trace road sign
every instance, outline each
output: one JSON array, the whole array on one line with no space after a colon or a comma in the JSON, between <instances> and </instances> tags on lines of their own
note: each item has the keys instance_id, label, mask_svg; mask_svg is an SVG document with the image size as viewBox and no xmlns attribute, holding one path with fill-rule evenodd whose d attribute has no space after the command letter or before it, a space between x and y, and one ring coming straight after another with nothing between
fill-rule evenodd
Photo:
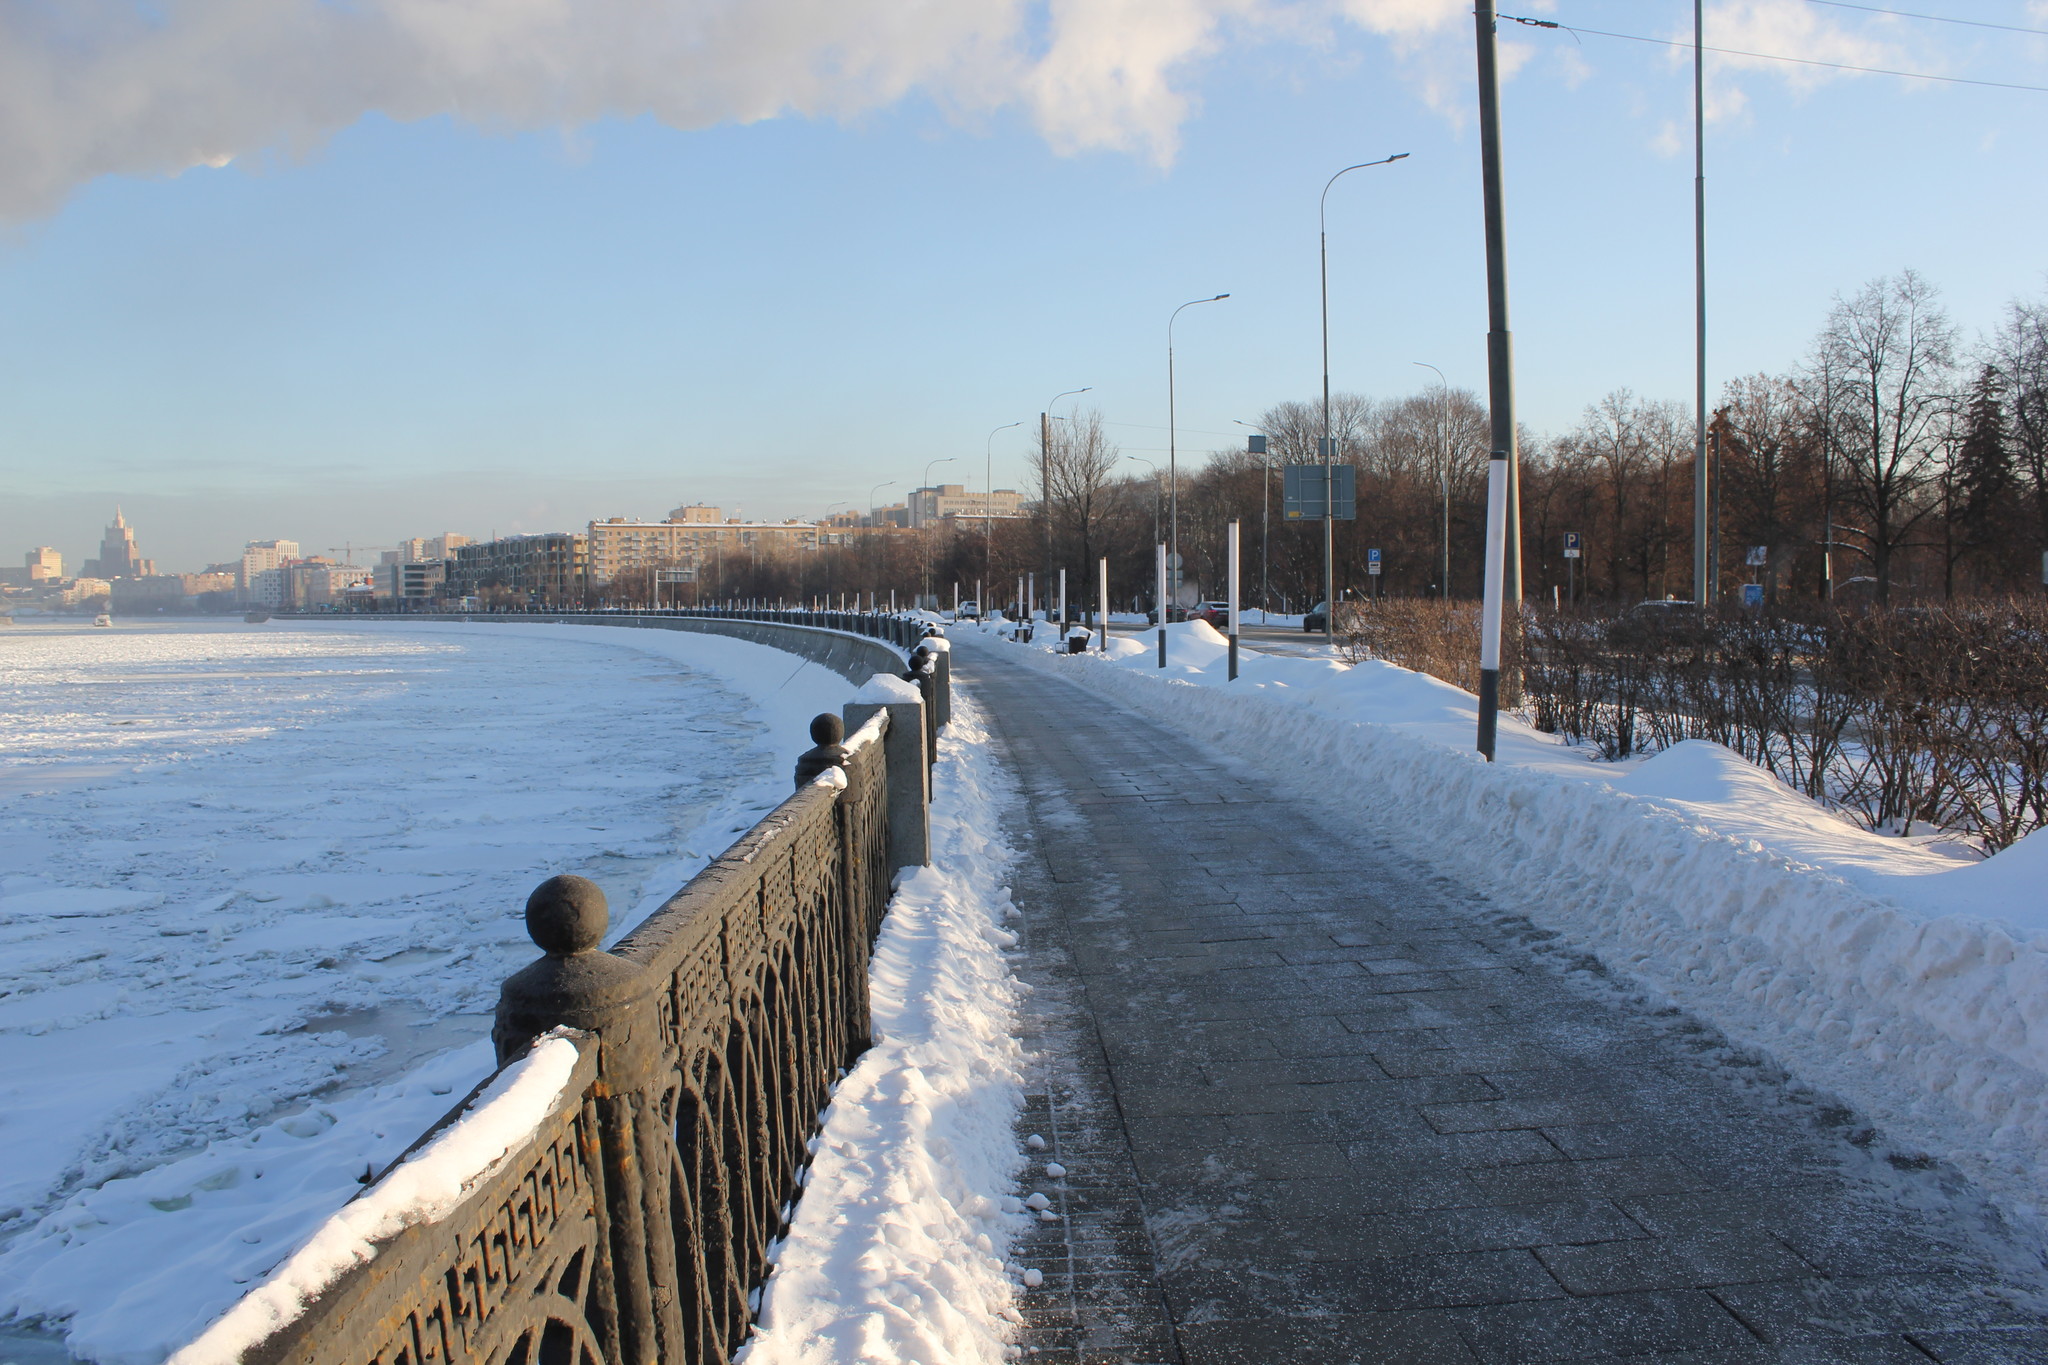
<instances>
[{"instance_id":1,"label":"road sign","mask_svg":"<svg viewBox=\"0 0 2048 1365\"><path fill-rule=\"evenodd\" d=\"M1262 434L1255 434L1247 437L1247 453L1254 455L1265 455L1267 451L1267 437Z\"/></svg>"},{"instance_id":2,"label":"road sign","mask_svg":"<svg viewBox=\"0 0 2048 1365\"><path fill-rule=\"evenodd\" d=\"M1748 548L1746 559L1746 565L1753 567L1759 567L1766 566L1768 562L1768 546L1753 546Z\"/></svg>"},{"instance_id":3,"label":"road sign","mask_svg":"<svg viewBox=\"0 0 2048 1365\"><path fill-rule=\"evenodd\" d=\"M696 581L697 571L692 567L664 568L656 571L656 582L668 584L688 583Z\"/></svg>"},{"instance_id":4,"label":"road sign","mask_svg":"<svg viewBox=\"0 0 2048 1365\"><path fill-rule=\"evenodd\" d=\"M1285 520L1319 520L1324 517L1326 490L1331 500L1330 516L1337 520L1354 520L1356 468L1347 464L1325 465L1287 465L1283 470L1283 516Z\"/></svg>"},{"instance_id":5,"label":"road sign","mask_svg":"<svg viewBox=\"0 0 2048 1365\"><path fill-rule=\"evenodd\" d=\"M1376 576L1382 573L1382 557L1381 550L1374 548L1368 550L1368 574Z\"/></svg>"},{"instance_id":6,"label":"road sign","mask_svg":"<svg viewBox=\"0 0 2048 1365\"><path fill-rule=\"evenodd\" d=\"M1574 532L1564 533L1564 545L1563 554L1566 559L1578 559L1582 557L1581 548L1581 534Z\"/></svg>"},{"instance_id":7,"label":"road sign","mask_svg":"<svg viewBox=\"0 0 2048 1365\"><path fill-rule=\"evenodd\" d=\"M1758 607L1762 605L1764 593L1762 584L1743 584L1743 603L1745 607Z\"/></svg>"}]
</instances>

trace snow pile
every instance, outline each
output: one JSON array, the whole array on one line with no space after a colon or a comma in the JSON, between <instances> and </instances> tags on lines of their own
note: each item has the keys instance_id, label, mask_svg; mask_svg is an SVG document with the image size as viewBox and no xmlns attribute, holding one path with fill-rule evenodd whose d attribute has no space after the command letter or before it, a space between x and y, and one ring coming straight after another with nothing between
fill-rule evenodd
<instances>
[{"instance_id":1,"label":"snow pile","mask_svg":"<svg viewBox=\"0 0 2048 1365\"><path fill-rule=\"evenodd\" d=\"M499 1073L458 1120L361 1196L326 1221L281 1266L196 1339L173 1353L165 1365L236 1365L244 1352L299 1316L305 1306L350 1269L374 1259L377 1245L409 1227L434 1223L450 1215L473 1188L526 1148L538 1126L555 1110L581 1055L575 1039L559 1030L539 1040L528 1054Z\"/></svg>"},{"instance_id":2,"label":"snow pile","mask_svg":"<svg viewBox=\"0 0 2048 1365\"><path fill-rule=\"evenodd\" d=\"M1023 1222L1011 1189L1022 1162L1012 1131L1022 1100L1019 1048L1012 1029L1017 990L1002 951L1016 940L998 922L1013 913L1005 884L1015 853L1002 840L1002 809L1016 799L1009 778L995 766L983 717L971 698L955 694L952 722L941 734L932 808L933 863L904 877L894 897L870 967L874 1046L841 1082L827 1111L803 1198L764 1292L759 1329L742 1354L748 1365L904 1365L917 1361L967 1365L1004 1359L1003 1328L1015 1288L1003 1265L1006 1249Z\"/></svg>"},{"instance_id":3,"label":"snow pile","mask_svg":"<svg viewBox=\"0 0 2048 1365\"><path fill-rule=\"evenodd\" d=\"M611 891L613 936L627 932L788 793L788 774L817 711L837 710L850 688L839 674L772 649L725 637L617 627L440 623L233 623L15 628L0 646L0 1008L0 1318L49 1324L81 1358L150 1361L199 1332L443 1113L492 1070L488 1017L503 978L535 957L520 914L532 885L554 872L583 872Z\"/></svg>"},{"instance_id":4,"label":"snow pile","mask_svg":"<svg viewBox=\"0 0 2048 1365\"><path fill-rule=\"evenodd\" d=\"M1856 829L1719 746L1695 741L1634 765L1607 765L1506 717L1494 766L1471 752L1477 707L1469 693L1382 662L1355 667L1241 651L1241 679L1225 681L1226 640L1202 622L1168 627L1169 668L1156 668L1153 638L1112 640L1109 655L1067 656L1002 646L1002 656L1055 671L1266 767L1320 801L1344 791L1350 814L1409 839L1427 830L1427 853L1511 905L1597 949L1605 959L1877 1117L1898 1138L1939 1152L2021 1206L2048 1199L2048 952L2048 899L2035 872L2048 870L2048 840L2041 833L1976 866ZM973 631L957 637L997 648Z\"/></svg>"},{"instance_id":5,"label":"snow pile","mask_svg":"<svg viewBox=\"0 0 2048 1365\"><path fill-rule=\"evenodd\" d=\"M877 673L858 689L851 700L859 703L894 704L920 701L922 695L916 685L902 677L891 674Z\"/></svg>"}]
</instances>

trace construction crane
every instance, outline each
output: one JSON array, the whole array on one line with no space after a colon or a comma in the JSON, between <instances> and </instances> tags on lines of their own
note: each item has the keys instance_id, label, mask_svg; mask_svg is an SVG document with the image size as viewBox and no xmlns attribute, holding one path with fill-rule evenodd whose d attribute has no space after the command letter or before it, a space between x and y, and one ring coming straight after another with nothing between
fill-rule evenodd
<instances>
[{"instance_id":1,"label":"construction crane","mask_svg":"<svg viewBox=\"0 0 2048 1365\"><path fill-rule=\"evenodd\" d=\"M376 545L354 546L352 542L345 542L343 547L326 547L327 553L331 554L338 551L344 554L343 564L353 567L353 550L360 549L367 551L379 551L393 549L397 547Z\"/></svg>"}]
</instances>

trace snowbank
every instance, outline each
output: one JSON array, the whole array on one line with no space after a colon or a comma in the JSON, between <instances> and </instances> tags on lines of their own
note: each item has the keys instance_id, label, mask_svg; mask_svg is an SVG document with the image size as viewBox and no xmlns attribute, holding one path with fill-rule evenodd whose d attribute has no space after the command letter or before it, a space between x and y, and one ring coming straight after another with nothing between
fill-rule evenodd
<instances>
[{"instance_id":1,"label":"snowbank","mask_svg":"<svg viewBox=\"0 0 2048 1365\"><path fill-rule=\"evenodd\" d=\"M1605 959L1737 1036L1769 1050L1802 1078L1840 1093L1903 1139L1941 1153L2017 1204L2037 1205L2048 1192L2041 1156L2048 1135L2048 898L2040 890L2048 844L2039 834L1976 866L1856 829L1720 747L1696 741L1635 765L1606 765L1522 724L1503 718L1497 765L1472 753L1475 699L1445 683L1383 663L1346 666L1242 651L1239 682L1224 681L1225 639L1202 622L1169 628L1169 668L1157 669L1151 640L1112 640L1109 655L1068 656L1002 645L969 630L955 637L1069 678L1264 766L1322 800L1344 792L1352 815L1400 834L1429 833L1425 857L1454 866L1465 879L1596 949Z\"/></svg>"},{"instance_id":2,"label":"snowbank","mask_svg":"<svg viewBox=\"0 0 2048 1365\"><path fill-rule=\"evenodd\" d=\"M1017 987L1002 954L1015 940L998 922L1012 913L1005 884L1015 853L1002 841L1002 809L1016 798L1009 778L995 766L982 714L970 697L956 694L952 721L940 736L932 812L933 862L900 881L870 966L875 1045L840 1083L824 1118L804 1196L764 1291L758 1331L741 1355L748 1365L904 1365L914 1361L993 1365L1004 1358L1004 1325L1014 1289L1003 1259L1023 1220L1011 1191L1022 1162L1013 1131L1022 1100L1019 1050L1013 1025Z\"/></svg>"}]
</instances>

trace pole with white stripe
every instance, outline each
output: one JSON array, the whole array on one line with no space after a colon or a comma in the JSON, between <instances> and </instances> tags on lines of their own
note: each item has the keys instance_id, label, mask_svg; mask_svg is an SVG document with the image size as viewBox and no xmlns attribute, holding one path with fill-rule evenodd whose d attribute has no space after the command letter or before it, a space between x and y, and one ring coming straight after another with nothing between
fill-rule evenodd
<instances>
[{"instance_id":1,"label":"pole with white stripe","mask_svg":"<svg viewBox=\"0 0 2048 1365\"><path fill-rule=\"evenodd\" d=\"M1508 478L1508 452L1496 449L1491 454L1488 466L1487 522L1483 590L1481 655L1477 748L1489 762L1495 760L1503 604L1503 572L1505 560Z\"/></svg>"},{"instance_id":2,"label":"pole with white stripe","mask_svg":"<svg viewBox=\"0 0 2048 1365\"><path fill-rule=\"evenodd\" d=\"M1100 650L1106 653L1107 645L1107 631L1110 607L1108 582L1109 576L1107 557L1099 559L1098 572L1098 622L1100 633Z\"/></svg>"},{"instance_id":3,"label":"pole with white stripe","mask_svg":"<svg viewBox=\"0 0 2048 1365\"><path fill-rule=\"evenodd\" d=\"M1238 676L1239 660L1240 612L1240 522L1233 518L1228 524L1227 533L1228 636L1229 646L1228 679L1235 680Z\"/></svg>"},{"instance_id":4,"label":"pole with white stripe","mask_svg":"<svg viewBox=\"0 0 2048 1365\"><path fill-rule=\"evenodd\" d=\"M1167 660L1166 632L1167 614L1166 610L1167 588L1167 547L1165 541L1157 545L1156 560L1157 664L1158 668L1165 669Z\"/></svg>"}]
</instances>

